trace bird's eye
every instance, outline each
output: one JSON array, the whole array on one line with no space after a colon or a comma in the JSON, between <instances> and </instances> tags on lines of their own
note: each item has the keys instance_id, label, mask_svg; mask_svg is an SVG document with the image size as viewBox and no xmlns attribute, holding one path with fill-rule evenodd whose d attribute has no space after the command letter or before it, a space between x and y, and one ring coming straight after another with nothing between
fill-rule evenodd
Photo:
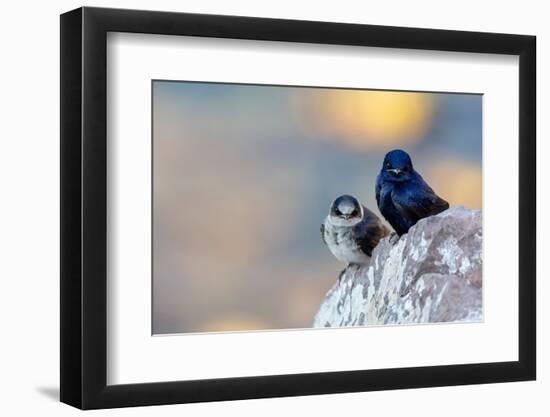
<instances>
[{"instance_id":1,"label":"bird's eye","mask_svg":"<svg viewBox=\"0 0 550 417\"><path fill-rule=\"evenodd\" d=\"M342 214L342 212L337 208L335 209L335 213L337 216L341 216Z\"/></svg>"},{"instance_id":2,"label":"bird's eye","mask_svg":"<svg viewBox=\"0 0 550 417\"><path fill-rule=\"evenodd\" d=\"M353 217L357 216L358 214L358 210L356 209L354 209L351 214Z\"/></svg>"},{"instance_id":3,"label":"bird's eye","mask_svg":"<svg viewBox=\"0 0 550 417\"><path fill-rule=\"evenodd\" d=\"M391 169L391 165L388 161L388 163L386 163L385 167L389 169L390 167Z\"/></svg>"}]
</instances>

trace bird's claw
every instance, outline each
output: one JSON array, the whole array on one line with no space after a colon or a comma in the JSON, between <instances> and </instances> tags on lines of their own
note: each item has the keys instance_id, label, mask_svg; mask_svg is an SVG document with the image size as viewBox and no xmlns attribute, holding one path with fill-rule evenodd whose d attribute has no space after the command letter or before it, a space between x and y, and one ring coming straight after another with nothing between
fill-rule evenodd
<instances>
[{"instance_id":1,"label":"bird's claw","mask_svg":"<svg viewBox=\"0 0 550 417\"><path fill-rule=\"evenodd\" d=\"M340 286L342 278L345 274L346 273L346 269L343 269L340 273L338 279L338 283Z\"/></svg>"},{"instance_id":2,"label":"bird's claw","mask_svg":"<svg viewBox=\"0 0 550 417\"><path fill-rule=\"evenodd\" d=\"M390 235L389 239L389 243L393 246L398 242L400 238L397 234L398 233L392 232Z\"/></svg>"}]
</instances>

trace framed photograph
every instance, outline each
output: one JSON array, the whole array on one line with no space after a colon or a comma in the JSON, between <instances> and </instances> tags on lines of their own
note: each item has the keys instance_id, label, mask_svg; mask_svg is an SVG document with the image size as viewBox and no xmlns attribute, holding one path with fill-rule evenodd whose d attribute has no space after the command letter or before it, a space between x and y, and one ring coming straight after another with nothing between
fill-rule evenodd
<instances>
[{"instance_id":1,"label":"framed photograph","mask_svg":"<svg viewBox=\"0 0 550 417\"><path fill-rule=\"evenodd\" d=\"M61 15L61 401L85 409L534 380L536 372L535 36L227 16L93 8L82 8Z\"/></svg>"}]
</instances>

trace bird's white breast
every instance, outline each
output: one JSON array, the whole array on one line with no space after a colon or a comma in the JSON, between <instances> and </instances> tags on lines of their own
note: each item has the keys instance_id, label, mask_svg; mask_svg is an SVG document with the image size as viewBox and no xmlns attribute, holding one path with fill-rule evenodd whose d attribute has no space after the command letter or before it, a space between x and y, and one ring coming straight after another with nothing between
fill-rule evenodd
<instances>
[{"instance_id":1,"label":"bird's white breast","mask_svg":"<svg viewBox=\"0 0 550 417\"><path fill-rule=\"evenodd\" d=\"M343 262L362 264L369 262L370 257L363 252L355 239L353 231L353 227L334 226L327 217L324 224L324 238L327 245L332 254L339 260Z\"/></svg>"}]
</instances>

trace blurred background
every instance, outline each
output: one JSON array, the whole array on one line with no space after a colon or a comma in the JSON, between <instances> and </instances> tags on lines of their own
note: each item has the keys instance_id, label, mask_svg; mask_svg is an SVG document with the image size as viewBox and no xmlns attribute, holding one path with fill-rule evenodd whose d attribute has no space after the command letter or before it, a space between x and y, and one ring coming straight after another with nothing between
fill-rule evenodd
<instances>
[{"instance_id":1,"label":"blurred background","mask_svg":"<svg viewBox=\"0 0 550 417\"><path fill-rule=\"evenodd\" d=\"M354 195L378 214L373 187L385 153L394 148L402 148L411 154L414 166L435 190L453 206L482 207L482 95L423 93L164 81L153 81L153 334L274 329L311 327L317 308L345 265L337 261L323 244L318 230L333 198L346 193Z\"/></svg>"}]
</instances>

